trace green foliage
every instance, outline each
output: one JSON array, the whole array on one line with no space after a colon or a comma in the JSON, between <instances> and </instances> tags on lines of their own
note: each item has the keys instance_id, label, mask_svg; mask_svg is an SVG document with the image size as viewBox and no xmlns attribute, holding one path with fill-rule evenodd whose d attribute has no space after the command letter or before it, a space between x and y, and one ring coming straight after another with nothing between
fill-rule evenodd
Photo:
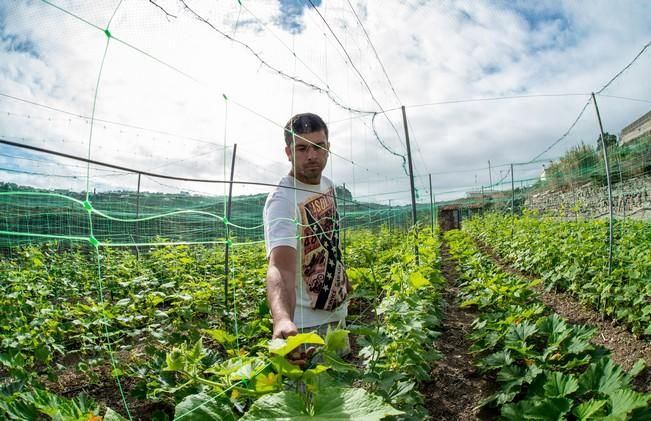
<instances>
[{"instance_id":1,"label":"green foliage","mask_svg":"<svg viewBox=\"0 0 651 421\"><path fill-rule=\"evenodd\" d=\"M527 419L564 419L572 415L580 419L603 417L614 419L625 419L641 408L645 408L651 396L635 392L630 387L631 377L610 359L606 350L590 343L595 333L594 329L581 325L571 325L536 302L536 294L532 287L537 284L503 272L482 254L467 234L459 231L446 232L451 253L458 262L462 273L460 288L465 305L479 309L480 313L474 324L470 338L474 343L472 350L477 354L477 365L480 371L495 379L498 385L497 391L482 403L499 408L504 419L514 420Z\"/></svg>"},{"instance_id":2,"label":"green foliage","mask_svg":"<svg viewBox=\"0 0 651 421\"><path fill-rule=\"evenodd\" d=\"M596 149L582 143L581 145L574 146L563 155L558 163L553 163L546 167L545 172L546 180L545 187L553 189L557 189L577 187L593 180L597 175L597 170L601 157Z\"/></svg>"},{"instance_id":3,"label":"green foliage","mask_svg":"<svg viewBox=\"0 0 651 421\"><path fill-rule=\"evenodd\" d=\"M593 147L582 143L571 148L557 162L553 162L545 168L545 181L538 184L538 189L568 190L588 183L592 183L601 186L606 184L606 176L601 135L596 140ZM644 136L623 145L618 144L616 135L605 133L604 139L609 157L611 180L614 183L649 173L651 169L651 136Z\"/></svg>"},{"instance_id":4,"label":"green foliage","mask_svg":"<svg viewBox=\"0 0 651 421\"><path fill-rule=\"evenodd\" d=\"M290 337L286 339L275 339L270 342L269 348L271 353L281 356L285 356L297 348L302 345L309 344L324 345L325 343L321 337L314 333L302 333Z\"/></svg>"},{"instance_id":5,"label":"green foliage","mask_svg":"<svg viewBox=\"0 0 651 421\"><path fill-rule=\"evenodd\" d=\"M314 393L312 402L307 405L301 394L294 392L282 392L265 396L256 401L249 412L241 419L246 420L333 420L338 419L366 421L371 420L380 420L388 416L394 416L404 414L381 401L382 400L369 394L365 390L357 388L336 388L321 391Z\"/></svg>"},{"instance_id":6,"label":"green foliage","mask_svg":"<svg viewBox=\"0 0 651 421\"><path fill-rule=\"evenodd\" d=\"M233 421L237 419L231 408L230 404L222 399L216 399L205 393L199 393L185 397L176 407L174 415L175 419L181 417L185 420L192 421L202 421L206 420L225 421Z\"/></svg>"},{"instance_id":7,"label":"green foliage","mask_svg":"<svg viewBox=\"0 0 651 421\"><path fill-rule=\"evenodd\" d=\"M472 235L492 248L503 259L516 268L541 277L547 288L559 288L573 293L582 301L589 303L605 314L626 324L638 335L651 335L651 283L647 282L651 275L651 230L646 222L630 220L617 221L614 229L616 246L614 250L612 275L608 276L608 223L602 220L586 221L581 220L560 222L545 218L539 219L531 215L515 218L488 213L484 218L467 221L464 227Z\"/></svg>"},{"instance_id":8,"label":"green foliage","mask_svg":"<svg viewBox=\"0 0 651 421\"><path fill-rule=\"evenodd\" d=\"M157 238L161 246L139 251L103 246L97 250L80 247L62 247L56 244L12 249L11 256L0 264L0 372L6 375L6 385L0 388L0 418L37 419L40 415L59 412L87 419L86 408L97 417L105 408L82 397L67 400L47 390L43 382L46 375L51 382L64 372L73 374L79 381L98 384L115 398L120 398L113 376L119 378L130 398L157 403L167 410L191 419L238 419L263 397L302 388L303 411L336 415L346 411L359 418L366 409L379 420L385 413L401 419L422 419L426 413L416 383L427 378L437 355L431 345L438 335L440 307L437 239L427 230L402 238L387 230L348 233L346 258L353 287L352 298L362 313L351 312L350 321L363 350L364 366L359 370L337 354L348 344L348 331L330 330L324 340L311 335L294 337L271 354L267 353L271 326L264 285L266 264L261 243L232 249L229 307L225 308L223 294L224 274L223 249L206 246L172 246ZM295 347L310 344L315 345L319 351L300 368L282 356ZM420 242L421 264L416 266L412 251L415 241ZM106 408L105 419L120 420L120 414ZM356 323L363 314L375 315L363 325ZM352 388L352 383L366 390Z\"/></svg>"}]
</instances>

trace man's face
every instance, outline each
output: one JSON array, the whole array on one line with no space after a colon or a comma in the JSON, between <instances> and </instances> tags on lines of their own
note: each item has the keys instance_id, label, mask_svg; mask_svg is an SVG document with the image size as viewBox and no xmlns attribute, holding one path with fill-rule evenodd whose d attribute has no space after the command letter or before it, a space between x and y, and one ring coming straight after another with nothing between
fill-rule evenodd
<instances>
[{"instance_id":1,"label":"man's face","mask_svg":"<svg viewBox=\"0 0 651 421\"><path fill-rule=\"evenodd\" d=\"M325 167L327 162L329 144L324 131L319 131L294 136L294 145L286 146L285 151L290 161L293 165L293 169L290 174L300 181L307 184L320 184L321 174Z\"/></svg>"}]
</instances>

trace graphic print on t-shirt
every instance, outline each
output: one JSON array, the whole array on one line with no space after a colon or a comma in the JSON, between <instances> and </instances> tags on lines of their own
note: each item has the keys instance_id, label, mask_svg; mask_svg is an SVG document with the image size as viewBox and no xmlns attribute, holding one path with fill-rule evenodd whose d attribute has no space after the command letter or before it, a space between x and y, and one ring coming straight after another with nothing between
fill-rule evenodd
<instances>
[{"instance_id":1,"label":"graphic print on t-shirt","mask_svg":"<svg viewBox=\"0 0 651 421\"><path fill-rule=\"evenodd\" d=\"M341 251L339 245L339 224L334 197L334 189L330 188L326 193L312 196L300 205L303 227L302 237L303 245L303 281L313 309L332 310L338 307L346 297L347 276L342 261Z\"/></svg>"}]
</instances>

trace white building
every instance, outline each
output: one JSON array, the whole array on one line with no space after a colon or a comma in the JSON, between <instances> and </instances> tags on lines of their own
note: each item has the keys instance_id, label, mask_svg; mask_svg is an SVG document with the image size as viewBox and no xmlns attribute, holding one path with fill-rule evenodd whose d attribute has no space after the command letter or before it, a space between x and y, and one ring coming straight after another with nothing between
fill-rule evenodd
<instances>
[{"instance_id":1,"label":"white building","mask_svg":"<svg viewBox=\"0 0 651 421\"><path fill-rule=\"evenodd\" d=\"M620 141L622 145L632 141L638 138L647 134L651 134L651 110L630 124L623 128L620 134Z\"/></svg>"}]
</instances>

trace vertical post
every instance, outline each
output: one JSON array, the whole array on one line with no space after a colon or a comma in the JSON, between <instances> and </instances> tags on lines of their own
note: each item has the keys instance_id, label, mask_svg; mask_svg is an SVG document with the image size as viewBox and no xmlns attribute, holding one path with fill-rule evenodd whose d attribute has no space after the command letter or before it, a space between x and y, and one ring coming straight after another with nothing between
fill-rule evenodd
<instances>
[{"instance_id":1,"label":"vertical post","mask_svg":"<svg viewBox=\"0 0 651 421\"><path fill-rule=\"evenodd\" d=\"M225 237L226 241L225 250L225 267L224 290L224 298L225 306L228 307L228 292L229 270L229 247L231 242L229 236L229 226L231 214L232 194L235 162L237 145L234 143L232 156L230 178L229 189L226 213L224 218L225 226Z\"/></svg>"},{"instance_id":2,"label":"vertical post","mask_svg":"<svg viewBox=\"0 0 651 421\"><path fill-rule=\"evenodd\" d=\"M405 106L402 106L403 123L404 127L408 158L408 162L410 181L411 192L412 208L412 226L416 227L416 206L415 189L413 173L413 168L408 129L406 115ZM414 245L414 250L416 262L417 266L419 263L419 257L417 240Z\"/></svg>"},{"instance_id":3,"label":"vertical post","mask_svg":"<svg viewBox=\"0 0 651 421\"><path fill-rule=\"evenodd\" d=\"M511 213L512 219L514 216L514 203L515 199L514 182L514 168L513 164L510 165L511 177L511 187L512 191L511 200Z\"/></svg>"},{"instance_id":4,"label":"vertical post","mask_svg":"<svg viewBox=\"0 0 651 421\"><path fill-rule=\"evenodd\" d=\"M511 163L510 167L511 177L511 188L512 192L511 197L511 219L512 217L511 224L511 238L513 238L514 232L514 204L515 200L514 179L514 167L512 163Z\"/></svg>"},{"instance_id":5,"label":"vertical post","mask_svg":"<svg viewBox=\"0 0 651 421\"><path fill-rule=\"evenodd\" d=\"M430 199L430 203L431 225L432 235L434 235L434 211L432 186L432 182L431 173L429 175L429 183Z\"/></svg>"},{"instance_id":6,"label":"vertical post","mask_svg":"<svg viewBox=\"0 0 651 421\"><path fill-rule=\"evenodd\" d=\"M436 199L434 194L433 197L433 204L434 210L435 226L438 226L438 212L436 204Z\"/></svg>"},{"instance_id":7,"label":"vertical post","mask_svg":"<svg viewBox=\"0 0 651 421\"><path fill-rule=\"evenodd\" d=\"M136 236L138 242L140 237L139 234L139 220L138 222L140 211L140 199L141 177L141 173L138 173L137 191L136 202L136 226L135 224L136 231Z\"/></svg>"},{"instance_id":8,"label":"vertical post","mask_svg":"<svg viewBox=\"0 0 651 421\"><path fill-rule=\"evenodd\" d=\"M484 187L482 184L481 189L481 201L480 216L483 217L484 209Z\"/></svg>"},{"instance_id":9,"label":"vertical post","mask_svg":"<svg viewBox=\"0 0 651 421\"><path fill-rule=\"evenodd\" d=\"M626 192L623 188L624 184L623 183L623 172L621 164L621 149L623 148L617 147L617 160L620 186L622 186L620 189L619 202L622 209L624 220L626 217Z\"/></svg>"},{"instance_id":10,"label":"vertical post","mask_svg":"<svg viewBox=\"0 0 651 421\"><path fill-rule=\"evenodd\" d=\"M392 233L393 229L393 220L394 216L393 215L393 211L391 205L392 199L388 199L389 207L389 229Z\"/></svg>"},{"instance_id":11,"label":"vertical post","mask_svg":"<svg viewBox=\"0 0 651 421\"><path fill-rule=\"evenodd\" d=\"M346 246L346 229L342 227L347 223L346 216L346 185L347 184L343 183L343 197L344 199L342 203L343 215L343 223L340 223L340 228L343 232L343 250L345 254Z\"/></svg>"},{"instance_id":12,"label":"vertical post","mask_svg":"<svg viewBox=\"0 0 651 421\"><path fill-rule=\"evenodd\" d=\"M491 163L489 159L488 162L489 176L490 190L493 191L492 174Z\"/></svg>"},{"instance_id":13,"label":"vertical post","mask_svg":"<svg viewBox=\"0 0 651 421\"><path fill-rule=\"evenodd\" d=\"M609 249L608 270L608 274L611 275L612 271L612 261L613 239L613 213L612 188L610 176L610 172L607 149L605 142L605 136L597 102L594 93L592 93L592 99L595 106L600 132L600 137L602 145L606 175L608 191L609 221Z\"/></svg>"}]
</instances>

